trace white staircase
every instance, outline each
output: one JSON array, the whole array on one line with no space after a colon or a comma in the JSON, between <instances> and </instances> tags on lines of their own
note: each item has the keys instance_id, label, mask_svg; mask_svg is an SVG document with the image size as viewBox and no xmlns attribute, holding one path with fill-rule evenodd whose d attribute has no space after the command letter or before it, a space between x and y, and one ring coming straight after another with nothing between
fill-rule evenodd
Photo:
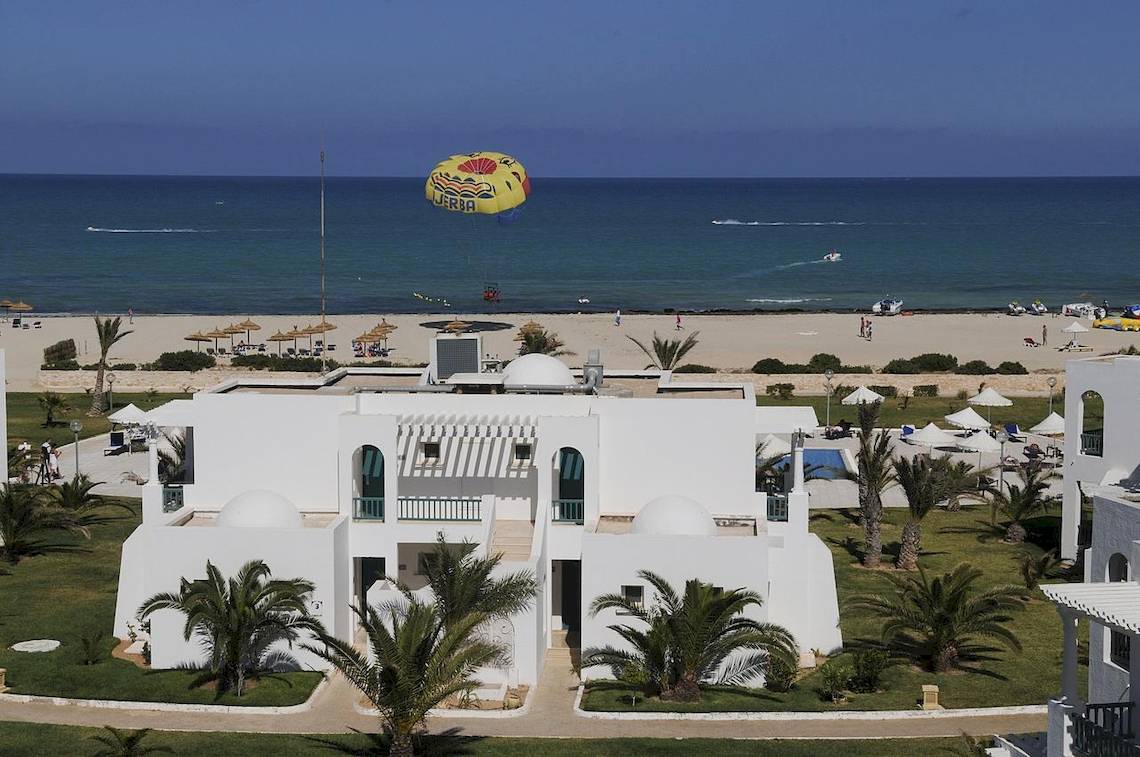
<instances>
[{"instance_id":1,"label":"white staircase","mask_svg":"<svg viewBox=\"0 0 1140 757\"><path fill-rule=\"evenodd\" d=\"M533 526L529 521L521 520L497 520L493 528L490 554L502 553L504 562L521 561L527 561L530 556L533 539Z\"/></svg>"}]
</instances>

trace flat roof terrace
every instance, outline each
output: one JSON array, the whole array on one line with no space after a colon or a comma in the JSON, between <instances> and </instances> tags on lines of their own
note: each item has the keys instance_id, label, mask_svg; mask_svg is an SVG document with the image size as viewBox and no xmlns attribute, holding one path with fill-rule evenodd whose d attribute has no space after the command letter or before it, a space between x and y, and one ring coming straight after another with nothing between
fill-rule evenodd
<instances>
[{"instance_id":1,"label":"flat roof terrace","mask_svg":"<svg viewBox=\"0 0 1140 757\"><path fill-rule=\"evenodd\" d=\"M209 512L195 511L183 520L170 524L179 527L204 528L217 527L217 512ZM302 528L324 529L328 527L339 517L339 513L301 513Z\"/></svg>"},{"instance_id":2,"label":"flat roof terrace","mask_svg":"<svg viewBox=\"0 0 1140 757\"><path fill-rule=\"evenodd\" d=\"M754 536L765 531L763 522L759 523L753 518L739 517L714 517L717 530L716 536ZM630 515L601 515L593 533L622 535L631 533L634 516Z\"/></svg>"}]
</instances>

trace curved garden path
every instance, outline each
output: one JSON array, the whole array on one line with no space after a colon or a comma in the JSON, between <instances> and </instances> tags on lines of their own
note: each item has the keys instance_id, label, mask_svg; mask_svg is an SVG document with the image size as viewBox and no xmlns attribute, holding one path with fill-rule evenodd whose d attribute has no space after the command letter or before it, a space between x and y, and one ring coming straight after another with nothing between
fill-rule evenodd
<instances>
[{"instance_id":1,"label":"curved garden path","mask_svg":"<svg viewBox=\"0 0 1140 757\"><path fill-rule=\"evenodd\" d=\"M576 716L573 707L579 679L558 658L547 663L538 686L531 692L528 712L512 718L462 717L431 718L429 724L434 732L458 727L464 735L481 736L573 738L641 737L652 738L733 738L756 739L783 738L811 739L818 738L890 738L955 736L963 732L980 734L1037 732L1045 729L1045 715L992 715L882 720L827 719L754 721L602 720ZM376 719L353 709L358 695L339 674L315 695L312 708L299 713L271 714L130 710L35 702L0 701L0 721L36 722L78 726L146 727L163 730L325 734L357 729L369 731L377 729Z\"/></svg>"}]
</instances>

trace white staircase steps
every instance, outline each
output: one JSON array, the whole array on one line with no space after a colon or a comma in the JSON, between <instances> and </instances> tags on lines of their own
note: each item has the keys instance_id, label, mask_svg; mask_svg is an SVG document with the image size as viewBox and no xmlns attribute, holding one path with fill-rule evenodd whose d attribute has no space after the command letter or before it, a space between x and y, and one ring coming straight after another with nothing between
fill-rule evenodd
<instances>
[{"instance_id":1,"label":"white staircase steps","mask_svg":"<svg viewBox=\"0 0 1140 757\"><path fill-rule=\"evenodd\" d=\"M501 553L503 561L527 561L530 556L533 539L533 526L529 521L519 520L496 520L492 535L491 554Z\"/></svg>"}]
</instances>

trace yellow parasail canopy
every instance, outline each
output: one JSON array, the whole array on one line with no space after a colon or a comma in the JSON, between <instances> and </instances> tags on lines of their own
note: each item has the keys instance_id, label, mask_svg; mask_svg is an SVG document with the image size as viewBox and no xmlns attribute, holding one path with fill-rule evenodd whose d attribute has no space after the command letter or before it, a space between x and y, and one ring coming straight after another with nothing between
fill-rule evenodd
<instances>
[{"instance_id":1,"label":"yellow parasail canopy","mask_svg":"<svg viewBox=\"0 0 1140 757\"><path fill-rule=\"evenodd\" d=\"M530 181L522 164L511 156L502 153L482 151L452 156L436 165L427 178L425 189L426 198L438 207L454 212L489 214L493 215L506 212L522 204L531 192Z\"/></svg>"}]
</instances>

